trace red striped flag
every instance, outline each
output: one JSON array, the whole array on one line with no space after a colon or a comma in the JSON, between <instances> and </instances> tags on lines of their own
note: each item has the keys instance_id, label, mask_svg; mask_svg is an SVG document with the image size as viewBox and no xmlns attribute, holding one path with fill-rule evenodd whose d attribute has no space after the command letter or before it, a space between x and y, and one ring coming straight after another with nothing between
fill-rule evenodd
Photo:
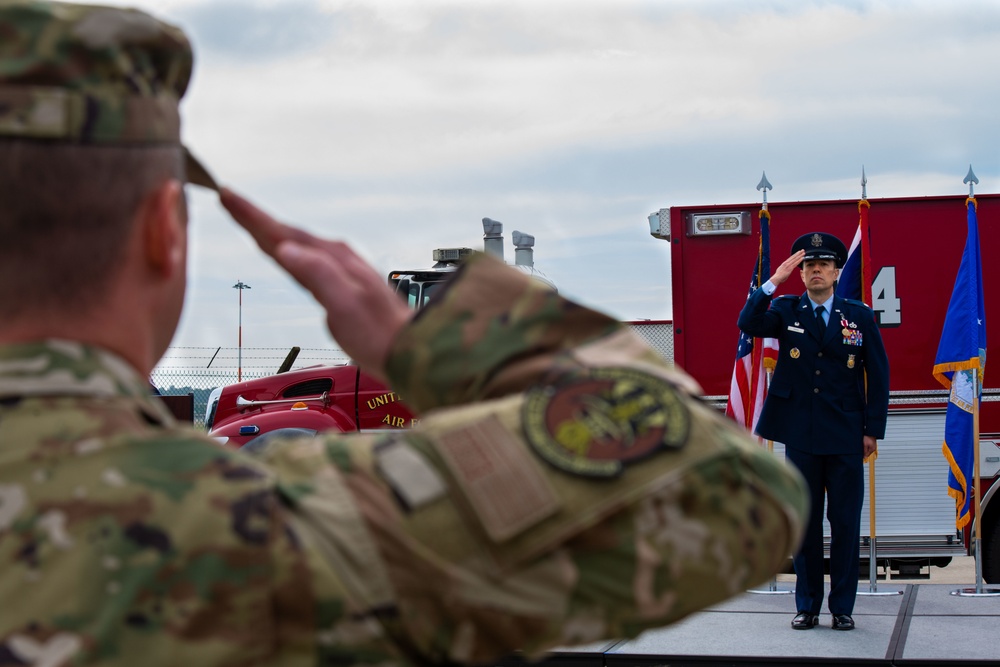
<instances>
[{"instance_id":1,"label":"red striped flag","mask_svg":"<svg viewBox=\"0 0 1000 667\"><path fill-rule=\"evenodd\" d=\"M741 331L739 340L729 396L725 413L753 433L767 392L767 371L774 368L776 361L778 348L777 339L754 339ZM747 299L770 277L770 238L769 234L770 214L765 208L759 212L760 224L760 242L748 292Z\"/></svg>"},{"instance_id":2,"label":"red striped flag","mask_svg":"<svg viewBox=\"0 0 1000 667\"><path fill-rule=\"evenodd\" d=\"M871 255L868 216L870 205L866 199L861 199L858 204L859 214L859 225L849 250L848 258L842 270L837 286L837 296L859 300L868 305L872 305Z\"/></svg>"}]
</instances>

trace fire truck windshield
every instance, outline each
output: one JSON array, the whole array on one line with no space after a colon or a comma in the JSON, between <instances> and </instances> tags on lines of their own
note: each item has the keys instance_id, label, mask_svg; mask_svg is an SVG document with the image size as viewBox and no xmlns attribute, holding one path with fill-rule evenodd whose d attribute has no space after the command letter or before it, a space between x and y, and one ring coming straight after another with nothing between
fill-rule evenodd
<instances>
[{"instance_id":1,"label":"fire truck windshield","mask_svg":"<svg viewBox=\"0 0 1000 667\"><path fill-rule=\"evenodd\" d=\"M407 303L412 308L417 309L422 308L439 288L443 282L452 272L427 272L404 273L396 272L390 274L389 281L390 285Z\"/></svg>"}]
</instances>

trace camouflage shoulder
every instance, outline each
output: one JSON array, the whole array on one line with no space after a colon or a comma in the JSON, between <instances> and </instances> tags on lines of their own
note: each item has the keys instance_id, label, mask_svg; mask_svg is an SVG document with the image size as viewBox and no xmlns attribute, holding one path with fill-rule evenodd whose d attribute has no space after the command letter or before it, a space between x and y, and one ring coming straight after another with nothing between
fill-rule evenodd
<instances>
[{"instance_id":1,"label":"camouflage shoulder","mask_svg":"<svg viewBox=\"0 0 1000 667\"><path fill-rule=\"evenodd\" d=\"M193 484L195 479L204 482L213 478L236 493L240 493L237 489L275 490L276 476L266 463L246 453L225 446L189 426L177 425L140 434L123 435L125 446L122 450L122 455L128 462L128 466L137 470L154 469L178 475Z\"/></svg>"}]
</instances>

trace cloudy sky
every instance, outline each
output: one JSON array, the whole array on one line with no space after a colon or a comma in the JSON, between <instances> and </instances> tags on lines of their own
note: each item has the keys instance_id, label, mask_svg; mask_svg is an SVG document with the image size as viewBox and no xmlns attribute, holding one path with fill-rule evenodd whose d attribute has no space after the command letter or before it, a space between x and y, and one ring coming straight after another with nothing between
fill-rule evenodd
<instances>
[{"instance_id":1,"label":"cloudy sky","mask_svg":"<svg viewBox=\"0 0 1000 667\"><path fill-rule=\"evenodd\" d=\"M1000 81L1000 1L732 0L141 0L132 3L186 28L196 47L195 77L183 104L185 140L220 179L278 215L323 235L348 239L381 271L429 265L433 247L482 247L482 217L503 221L508 260L514 229L536 236L535 264L569 296L624 319L671 318L669 247L648 234L647 214L671 205L758 202L757 184L763 170L774 187L768 200L857 199L862 164L867 172L869 197L959 194L970 162L981 180L976 192L998 192ZM190 292L175 346L236 346L238 317L237 279L253 286L243 294L243 345L252 348L327 347L333 344L311 299L261 255L210 196L192 191L194 219Z\"/></svg>"}]
</instances>

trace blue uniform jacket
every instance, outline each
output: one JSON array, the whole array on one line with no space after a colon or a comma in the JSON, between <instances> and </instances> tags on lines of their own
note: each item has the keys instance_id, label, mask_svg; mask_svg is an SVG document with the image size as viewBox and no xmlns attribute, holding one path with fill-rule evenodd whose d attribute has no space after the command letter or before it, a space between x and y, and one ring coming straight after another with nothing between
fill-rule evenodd
<instances>
[{"instance_id":1,"label":"blue uniform jacket","mask_svg":"<svg viewBox=\"0 0 1000 667\"><path fill-rule=\"evenodd\" d=\"M788 295L773 299L758 288L749 298L739 316L738 327L750 336L776 338L779 342L779 356L756 430L760 436L812 454L857 454L863 452L863 435L883 439L885 434L889 393L889 366L882 339L871 309L859 301L834 297L829 323L822 338L807 293L799 297Z\"/></svg>"}]
</instances>

